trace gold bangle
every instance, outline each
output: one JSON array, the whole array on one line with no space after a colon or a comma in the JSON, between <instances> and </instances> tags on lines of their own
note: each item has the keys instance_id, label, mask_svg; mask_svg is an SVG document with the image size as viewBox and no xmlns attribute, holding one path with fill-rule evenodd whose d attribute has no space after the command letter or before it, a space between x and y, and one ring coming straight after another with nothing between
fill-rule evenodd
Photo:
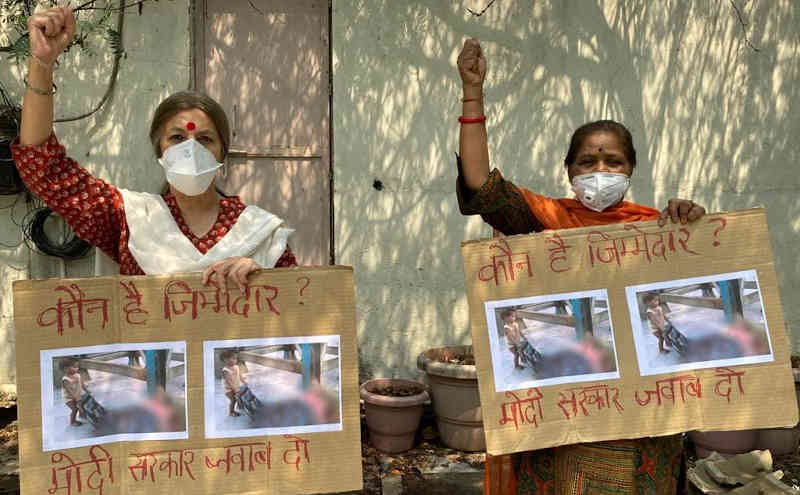
<instances>
[{"instance_id":1,"label":"gold bangle","mask_svg":"<svg viewBox=\"0 0 800 495\"><path fill-rule=\"evenodd\" d=\"M41 58L31 53L30 57L41 67L48 70L53 70L55 66L55 62L52 64L48 64L41 59Z\"/></svg>"},{"instance_id":2,"label":"gold bangle","mask_svg":"<svg viewBox=\"0 0 800 495\"><path fill-rule=\"evenodd\" d=\"M57 90L57 87L55 83L52 83L52 87L49 91L39 88L31 86L28 81L26 76L23 80L27 89L29 89L36 94L43 96L51 96L55 94Z\"/></svg>"}]
</instances>

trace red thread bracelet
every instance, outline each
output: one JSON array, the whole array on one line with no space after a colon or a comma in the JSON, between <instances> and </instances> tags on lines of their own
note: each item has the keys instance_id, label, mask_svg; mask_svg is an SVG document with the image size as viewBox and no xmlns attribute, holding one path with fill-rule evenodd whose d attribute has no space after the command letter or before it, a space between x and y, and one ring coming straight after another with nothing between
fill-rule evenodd
<instances>
[{"instance_id":1,"label":"red thread bracelet","mask_svg":"<svg viewBox=\"0 0 800 495\"><path fill-rule=\"evenodd\" d=\"M477 117L464 117L462 116L458 118L458 121L462 124L480 123L485 122L486 118L485 114Z\"/></svg>"}]
</instances>

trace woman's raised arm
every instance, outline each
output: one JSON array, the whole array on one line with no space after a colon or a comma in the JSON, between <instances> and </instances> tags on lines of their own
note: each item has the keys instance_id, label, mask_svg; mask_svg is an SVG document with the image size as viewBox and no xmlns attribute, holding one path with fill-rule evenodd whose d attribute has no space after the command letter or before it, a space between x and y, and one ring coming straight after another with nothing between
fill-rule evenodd
<instances>
[{"instance_id":1,"label":"woman's raised arm","mask_svg":"<svg viewBox=\"0 0 800 495\"><path fill-rule=\"evenodd\" d=\"M57 58L69 45L75 33L75 20L71 9L67 7L55 7L34 15L28 18L28 27L31 55L28 64L28 73L26 79L26 89L23 101L20 135L20 145L39 145L46 141L52 132L53 114L53 96L55 92L53 84L53 67Z\"/></svg>"},{"instance_id":2,"label":"woman's raised arm","mask_svg":"<svg viewBox=\"0 0 800 495\"><path fill-rule=\"evenodd\" d=\"M489 174L489 158L483 99L483 84L486 73L486 62L479 43L477 39L467 39L458 58L457 64L462 83L463 96L462 111L462 122L460 132L460 152L464 182L469 190L476 191L486 182Z\"/></svg>"},{"instance_id":3,"label":"woman's raised arm","mask_svg":"<svg viewBox=\"0 0 800 495\"><path fill-rule=\"evenodd\" d=\"M119 263L119 243L125 220L121 196L117 189L101 180L94 177L67 156L65 151L52 133L53 113L52 68L58 55L66 49L75 33L75 21L71 9L64 7L55 7L29 17L28 22L31 50L23 107L19 140L11 145L12 155L23 181L28 189L47 204L51 209L64 218L79 237L98 247Z\"/></svg>"}]
</instances>

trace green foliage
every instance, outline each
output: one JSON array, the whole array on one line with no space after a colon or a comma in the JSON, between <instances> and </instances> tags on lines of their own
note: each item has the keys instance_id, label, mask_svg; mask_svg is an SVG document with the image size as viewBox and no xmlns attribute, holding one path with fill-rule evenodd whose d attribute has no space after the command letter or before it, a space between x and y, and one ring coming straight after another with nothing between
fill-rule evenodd
<instances>
[{"instance_id":1,"label":"green foliage","mask_svg":"<svg viewBox=\"0 0 800 495\"><path fill-rule=\"evenodd\" d=\"M109 46L113 53L116 55L124 56L125 54L124 50L122 46L122 42L121 33L111 28L107 28L105 34L105 38L109 44Z\"/></svg>"},{"instance_id":2,"label":"green foliage","mask_svg":"<svg viewBox=\"0 0 800 495\"><path fill-rule=\"evenodd\" d=\"M76 35L66 51L76 47L83 53L89 56L94 56L106 46L116 55L124 56L120 33L115 29L116 20L119 9L118 3L110 0L95 0L86 2L76 7L74 11L76 19ZM30 48L27 30L27 19L33 12L37 3L44 7L55 6L62 2L55 0L49 0L38 2L31 0L0 0L0 30L7 32L8 40L6 46L0 46L0 51L7 52L7 56L17 63L23 63L30 55Z\"/></svg>"}]
</instances>

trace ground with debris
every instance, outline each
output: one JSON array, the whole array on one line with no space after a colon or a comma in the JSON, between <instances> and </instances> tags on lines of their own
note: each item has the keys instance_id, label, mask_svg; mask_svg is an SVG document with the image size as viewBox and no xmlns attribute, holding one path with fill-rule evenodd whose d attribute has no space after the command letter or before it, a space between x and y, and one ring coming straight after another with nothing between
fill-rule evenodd
<instances>
[{"instance_id":1,"label":"ground with debris","mask_svg":"<svg viewBox=\"0 0 800 495\"><path fill-rule=\"evenodd\" d=\"M783 476L781 481L790 487L796 486L800 488L800 455L797 451L793 454L773 457L773 471L783 471ZM685 492L692 495L702 495L701 491L689 483L686 483L689 485ZM689 456L687 463L687 468L695 465L696 460L693 456Z\"/></svg>"},{"instance_id":2,"label":"ground with debris","mask_svg":"<svg viewBox=\"0 0 800 495\"><path fill-rule=\"evenodd\" d=\"M352 492L367 495L389 495L405 493L423 495L454 495L455 482L446 478L440 473L482 473L485 460L485 452L471 453L454 450L443 445L436 430L434 414L430 408L425 408L415 447L404 453L391 455L381 453L370 445L364 416L362 410L362 456L364 483L363 492ZM459 495L470 495L462 489L458 491ZM389 489L390 485L399 491Z\"/></svg>"},{"instance_id":3,"label":"ground with debris","mask_svg":"<svg viewBox=\"0 0 800 495\"><path fill-rule=\"evenodd\" d=\"M389 455L380 453L369 444L367 428L362 413L362 455L364 482L364 489L348 495L397 495L404 494L427 495L469 495L480 492L478 487L485 460L485 454L463 452L448 448L442 444L438 436L432 411L426 408L414 449L401 454ZM16 396L0 393L0 495L19 493L17 425L16 416ZM784 472L783 481L787 484L800 486L800 455L796 452L790 455L781 456L773 458L773 468ZM690 487L687 492L693 494L701 493ZM695 459L690 456L688 464L693 467ZM461 476L461 480L457 482L451 476Z\"/></svg>"},{"instance_id":4,"label":"ground with debris","mask_svg":"<svg viewBox=\"0 0 800 495\"><path fill-rule=\"evenodd\" d=\"M18 448L16 395L0 392L0 494L7 494L18 493L19 489L18 468Z\"/></svg>"}]
</instances>

